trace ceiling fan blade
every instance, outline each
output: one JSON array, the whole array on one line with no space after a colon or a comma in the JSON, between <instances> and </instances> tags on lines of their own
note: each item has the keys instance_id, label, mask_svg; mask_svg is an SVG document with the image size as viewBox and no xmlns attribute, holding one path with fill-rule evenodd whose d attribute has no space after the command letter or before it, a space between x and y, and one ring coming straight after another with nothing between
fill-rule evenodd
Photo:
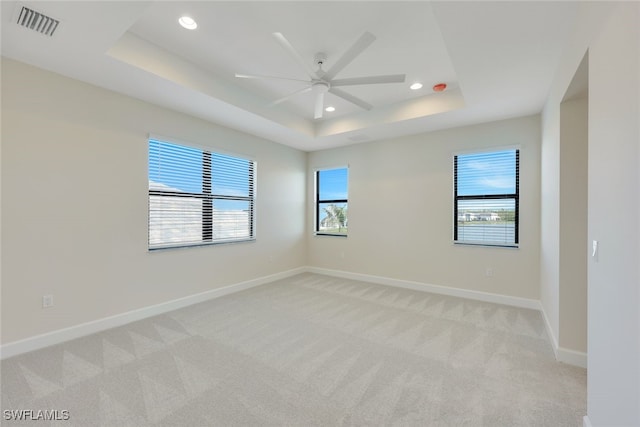
<instances>
[{"instance_id":1,"label":"ceiling fan blade","mask_svg":"<svg viewBox=\"0 0 640 427\"><path fill-rule=\"evenodd\" d=\"M294 48L289 41L285 38L283 34L275 31L272 35L281 46L296 60L312 79L317 79L318 77L315 71L311 67Z\"/></svg>"},{"instance_id":2,"label":"ceiling fan blade","mask_svg":"<svg viewBox=\"0 0 640 427\"><path fill-rule=\"evenodd\" d=\"M338 89L332 87L328 91L331 93L366 110L370 110L374 107L372 105L348 93Z\"/></svg>"},{"instance_id":3,"label":"ceiling fan blade","mask_svg":"<svg viewBox=\"0 0 640 427\"><path fill-rule=\"evenodd\" d=\"M336 62L324 75L323 78L329 80L331 79L365 50L376 38L374 35L369 32L365 32Z\"/></svg>"},{"instance_id":4,"label":"ceiling fan blade","mask_svg":"<svg viewBox=\"0 0 640 427\"><path fill-rule=\"evenodd\" d=\"M322 118L323 114L324 102L324 92L318 92L317 95L315 105L314 119L318 119Z\"/></svg>"},{"instance_id":5,"label":"ceiling fan blade","mask_svg":"<svg viewBox=\"0 0 640 427\"><path fill-rule=\"evenodd\" d=\"M278 80L293 81L305 83L309 84L312 81L306 80L295 79L289 78L279 77L273 76L259 75L243 74L237 73L236 72L235 77L239 78L250 79L269 79Z\"/></svg>"},{"instance_id":6,"label":"ceiling fan blade","mask_svg":"<svg viewBox=\"0 0 640 427\"><path fill-rule=\"evenodd\" d=\"M292 93L286 96L276 100L270 103L269 106L274 106L283 102L299 94L310 92L313 88L310 86Z\"/></svg>"},{"instance_id":7,"label":"ceiling fan blade","mask_svg":"<svg viewBox=\"0 0 640 427\"><path fill-rule=\"evenodd\" d=\"M402 74L398 74L394 75L386 75L376 76L360 77L340 79L336 79L331 81L331 86L335 87L338 86L343 86L360 85L371 84L394 83L400 83L405 82L406 75Z\"/></svg>"}]
</instances>

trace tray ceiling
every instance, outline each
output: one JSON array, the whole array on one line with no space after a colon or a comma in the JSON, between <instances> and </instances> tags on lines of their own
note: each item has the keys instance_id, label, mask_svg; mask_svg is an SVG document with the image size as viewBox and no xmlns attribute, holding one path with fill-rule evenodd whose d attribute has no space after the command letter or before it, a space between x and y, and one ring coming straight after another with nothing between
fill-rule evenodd
<instances>
[{"instance_id":1,"label":"tray ceiling","mask_svg":"<svg viewBox=\"0 0 640 427\"><path fill-rule=\"evenodd\" d=\"M2 2L2 55L195 116L309 151L540 112L578 6L571 2L338 2L273 2L269 1L201 2L178 1L137 2ZM325 71L367 30L377 39L338 74L336 78L405 73L407 82L344 87L345 91L374 105L369 112L329 93L324 102L337 110L314 120L314 93L301 94L273 107L270 103L303 87L297 82L235 78L234 73L257 74L306 80L305 70L274 40L272 33L281 32L312 67L315 53L326 53ZM16 11L25 5L61 22L51 38L16 24ZM177 21L182 14L193 17L199 25L193 32L180 27ZM448 85L447 92L435 93L430 88L441 81ZM416 92L408 88L414 81L424 85Z\"/></svg>"}]
</instances>

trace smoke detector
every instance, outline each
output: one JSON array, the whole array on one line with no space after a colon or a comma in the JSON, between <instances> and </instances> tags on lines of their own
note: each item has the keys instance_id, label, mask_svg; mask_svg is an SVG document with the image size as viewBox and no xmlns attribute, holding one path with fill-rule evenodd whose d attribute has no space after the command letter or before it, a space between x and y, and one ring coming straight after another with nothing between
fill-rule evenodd
<instances>
[{"instance_id":1,"label":"smoke detector","mask_svg":"<svg viewBox=\"0 0 640 427\"><path fill-rule=\"evenodd\" d=\"M447 84L445 83L439 83L433 86L433 91L436 92L442 92L446 90L447 86Z\"/></svg>"}]
</instances>

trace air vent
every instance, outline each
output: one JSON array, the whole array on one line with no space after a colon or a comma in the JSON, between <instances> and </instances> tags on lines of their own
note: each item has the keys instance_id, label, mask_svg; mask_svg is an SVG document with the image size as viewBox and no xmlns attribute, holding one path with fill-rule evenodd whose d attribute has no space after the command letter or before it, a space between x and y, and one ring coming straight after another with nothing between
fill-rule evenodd
<instances>
[{"instance_id":1,"label":"air vent","mask_svg":"<svg viewBox=\"0 0 640 427\"><path fill-rule=\"evenodd\" d=\"M45 15L32 9L22 6L17 19L17 24L26 28L48 36L53 36L58 26L60 21Z\"/></svg>"}]
</instances>

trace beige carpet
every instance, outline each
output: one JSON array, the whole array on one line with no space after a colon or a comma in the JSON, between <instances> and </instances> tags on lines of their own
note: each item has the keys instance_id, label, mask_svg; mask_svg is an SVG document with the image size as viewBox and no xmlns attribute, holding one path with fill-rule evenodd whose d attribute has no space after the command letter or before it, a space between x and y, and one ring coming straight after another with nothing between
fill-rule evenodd
<instances>
[{"instance_id":1,"label":"beige carpet","mask_svg":"<svg viewBox=\"0 0 640 427\"><path fill-rule=\"evenodd\" d=\"M586 370L555 362L540 314L536 311L412 291L312 274L303 274L4 361L2 365L2 425L121 426L404 426L581 426L586 409ZM69 421L8 422L4 411L23 409L68 411Z\"/></svg>"}]
</instances>

